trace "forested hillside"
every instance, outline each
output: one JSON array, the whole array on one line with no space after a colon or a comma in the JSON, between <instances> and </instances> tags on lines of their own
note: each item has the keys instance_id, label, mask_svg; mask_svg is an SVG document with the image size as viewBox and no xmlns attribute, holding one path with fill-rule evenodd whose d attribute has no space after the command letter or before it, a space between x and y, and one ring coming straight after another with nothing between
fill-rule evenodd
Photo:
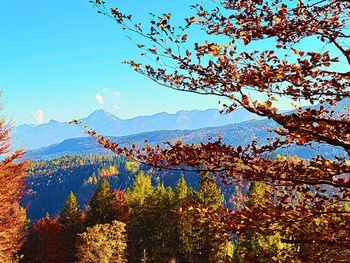
<instances>
[{"instance_id":1,"label":"forested hillside","mask_svg":"<svg viewBox=\"0 0 350 263\"><path fill-rule=\"evenodd\" d=\"M299 248L289 244L283 244L279 233L263 236L253 232L242 235L229 234L222 230L222 225L207 221L206 216L202 213L204 209L210 212L220 211L225 205L223 194L210 174L203 175L198 182L196 190L188 185L185 177L181 176L173 187L167 187L160 181L153 185L150 171L137 171L126 190L114 189L106 178L115 172L115 159L98 160L114 165L100 170L102 178L98 182L96 177L90 180L97 186L85 209L81 209L74 192L68 192L66 200L60 203L61 209L51 216L47 214L31 224L26 241L21 251L24 255L22 262L91 262L155 262L209 262L239 262L242 257L256 258L260 257L263 263L273 257L277 260L285 260ZM266 185L262 183L255 183L250 185L249 190L245 198L240 190L232 200L238 209L240 202L247 202L248 207L260 206L264 207L269 201L265 194ZM129 163L126 168L132 173L136 169L134 165ZM307 245L300 245L300 249L307 249ZM83 158L75 161L81 162ZM67 163L67 157L63 162Z\"/></svg>"},{"instance_id":2,"label":"forested hillside","mask_svg":"<svg viewBox=\"0 0 350 263\"><path fill-rule=\"evenodd\" d=\"M27 208L27 215L30 220L34 221L42 217L47 213L54 215L59 212L68 194L72 191L76 194L78 201L82 208L88 204L93 193L102 179L106 179L110 184L113 189L117 189L124 190L131 186L137 174L141 171L149 173L152 179L152 185L156 185L163 183L166 187L170 186L174 188L182 174L190 187L197 189L200 178L199 174L187 172L183 173L175 171L158 171L147 166L138 164L119 157L105 156L91 156L86 157L74 156L64 156L60 158L33 162L27 172L27 187L26 194L22 200L22 205ZM235 189L227 186L221 186L227 203Z\"/></svg>"},{"instance_id":3,"label":"forested hillside","mask_svg":"<svg viewBox=\"0 0 350 263\"><path fill-rule=\"evenodd\" d=\"M110 184L105 178L98 182L98 186L89 200L89 207L82 211L73 192L68 193L65 202L59 203L62 207L57 213L51 216L47 215L32 224L25 244L23 248L23 262L91 262L138 262L142 261L153 262L167 262L171 260L181 262L204 262L209 257L218 262L225 262L232 259L234 254L234 247L230 237L224 234L216 233L214 228L198 218L196 212L196 207L205 206L213 210L224 204L224 197L211 176L207 175L201 178L196 190L188 186L184 177L180 177L174 188L166 187L162 182L152 185L152 179L149 172L138 171L127 190L113 190ZM113 167L108 170L101 170L101 173L108 177L110 172L114 173ZM127 165L132 170L136 168L131 165Z\"/></svg>"}]
</instances>

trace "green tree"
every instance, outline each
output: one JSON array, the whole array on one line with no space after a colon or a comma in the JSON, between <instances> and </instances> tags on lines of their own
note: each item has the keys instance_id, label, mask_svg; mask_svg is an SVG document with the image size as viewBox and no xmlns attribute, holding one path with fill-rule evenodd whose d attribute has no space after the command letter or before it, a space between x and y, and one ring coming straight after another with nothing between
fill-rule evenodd
<instances>
[{"instance_id":1,"label":"green tree","mask_svg":"<svg viewBox=\"0 0 350 263\"><path fill-rule=\"evenodd\" d=\"M87 228L86 232L79 234L77 252L78 263L111 263L109 262L122 263L127 262L126 257L126 232L125 227L127 226L123 223L118 221L112 221L111 224L98 224L91 228Z\"/></svg>"},{"instance_id":2,"label":"green tree","mask_svg":"<svg viewBox=\"0 0 350 263\"><path fill-rule=\"evenodd\" d=\"M66 229L76 228L77 226L81 224L81 220L82 216L79 205L77 201L77 199L73 192L70 192L65 202L65 206L64 207L61 211L60 213L60 217L59 221L64 227Z\"/></svg>"},{"instance_id":3,"label":"green tree","mask_svg":"<svg viewBox=\"0 0 350 263\"><path fill-rule=\"evenodd\" d=\"M76 196L71 191L66 200L65 205L60 214L59 223L63 226L63 231L64 244L67 255L70 262L74 262L75 261L74 257L75 253L76 241L77 235L82 229L82 216L78 202Z\"/></svg>"},{"instance_id":4,"label":"green tree","mask_svg":"<svg viewBox=\"0 0 350 263\"><path fill-rule=\"evenodd\" d=\"M147 206L146 200L149 200L153 195L155 190L152 184L150 175L146 174L142 171L140 171L137 176L136 176L132 186L126 192L126 196L128 204L130 208L129 223L127 231L128 233L128 261L133 262L140 261L141 257L149 253L148 249L146 248L147 240L149 240L151 229L150 225L152 220L150 217L151 211Z\"/></svg>"},{"instance_id":5,"label":"green tree","mask_svg":"<svg viewBox=\"0 0 350 263\"><path fill-rule=\"evenodd\" d=\"M271 235L263 235L255 231L249 230L239 235L236 241L234 255L234 262L245 262L249 261L260 262L278 262L285 261L290 251L290 245L284 244L281 241L281 236L279 232L275 231L275 233ZM270 187L263 182L251 182L249 186L248 195L245 200L246 206L252 209L265 209L274 205L273 204L269 197L270 195ZM272 228L278 229L278 225L276 224L270 227Z\"/></svg>"},{"instance_id":6,"label":"green tree","mask_svg":"<svg viewBox=\"0 0 350 263\"><path fill-rule=\"evenodd\" d=\"M182 175L178 181L178 182L176 186L174 191L176 202L179 204L186 200L188 198L189 194L189 190L185 179L183 175Z\"/></svg>"},{"instance_id":7,"label":"green tree","mask_svg":"<svg viewBox=\"0 0 350 263\"><path fill-rule=\"evenodd\" d=\"M144 208L147 209L146 211L148 219L146 225L144 226L151 230L147 237L148 240L146 244L147 249L152 257L152 262L169 262L169 260L177 258L179 243L177 228L178 222L175 210L176 205L174 197L174 193L171 187L165 187L163 183L160 183L156 188L153 195L146 199Z\"/></svg>"},{"instance_id":8,"label":"green tree","mask_svg":"<svg viewBox=\"0 0 350 263\"><path fill-rule=\"evenodd\" d=\"M147 197L153 194L154 190L154 188L152 185L151 177L143 172L144 171L140 171L137 176L136 176L132 187L128 189L126 193L128 202L130 206L134 206L134 208L138 205L143 205L144 202Z\"/></svg>"},{"instance_id":9,"label":"green tree","mask_svg":"<svg viewBox=\"0 0 350 263\"><path fill-rule=\"evenodd\" d=\"M110 185L107 180L102 180L101 184L97 188L93 196L89 205L89 208L86 215L86 226L92 226L98 224L110 223L117 218L117 214L114 203L115 201L114 195L111 189Z\"/></svg>"},{"instance_id":10,"label":"green tree","mask_svg":"<svg viewBox=\"0 0 350 263\"><path fill-rule=\"evenodd\" d=\"M210 206L217 207L223 204L224 198L221 192L220 188L218 188L216 183L214 179L208 174L205 174L202 178L200 182L200 185L199 190L196 194L196 201L200 204L207 206Z\"/></svg>"},{"instance_id":11,"label":"green tree","mask_svg":"<svg viewBox=\"0 0 350 263\"><path fill-rule=\"evenodd\" d=\"M183 210L179 215L180 219L180 224L179 229L180 233L181 249L184 256L188 262L219 262L218 257L223 255L227 246L227 240L223 239L221 243L214 242L213 236L215 235L208 226L207 218L202 218L197 215L196 210L192 207L216 209L223 204L224 198L219 187L217 185L215 181L209 174L205 174L202 178L199 184L199 190L192 193L194 203L190 207L185 206ZM178 183L183 185L183 181Z\"/></svg>"},{"instance_id":12,"label":"green tree","mask_svg":"<svg viewBox=\"0 0 350 263\"><path fill-rule=\"evenodd\" d=\"M196 237L192 235L192 226L187 217L186 216L186 212L183 212L183 207L187 202L191 202L195 192L193 189L188 188L185 178L181 176L175 188L174 193L175 200L176 206L176 214L174 217L176 218L177 222L176 228L179 245L178 246L178 250L177 257L181 263L182 262L188 261L190 257L188 256L192 251L194 247L193 245L195 242L193 241Z\"/></svg>"},{"instance_id":13,"label":"green tree","mask_svg":"<svg viewBox=\"0 0 350 263\"><path fill-rule=\"evenodd\" d=\"M151 183L151 176L140 172L136 178L132 187L127 192L127 198L131 210L130 217L130 224L128 228L129 246L129 262L135 262L140 261L143 257L147 257L147 262L166 262L177 257L179 245L179 241L177 229L178 222L175 207L176 209L175 194L171 187L165 187L164 184L159 182L157 186L153 187Z\"/></svg>"}]
</instances>

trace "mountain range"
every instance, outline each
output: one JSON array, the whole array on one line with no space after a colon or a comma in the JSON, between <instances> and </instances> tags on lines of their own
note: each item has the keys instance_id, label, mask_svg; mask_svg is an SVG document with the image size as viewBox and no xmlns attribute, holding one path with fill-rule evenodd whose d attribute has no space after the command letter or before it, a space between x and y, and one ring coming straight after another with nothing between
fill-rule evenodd
<instances>
[{"instance_id":1,"label":"mountain range","mask_svg":"<svg viewBox=\"0 0 350 263\"><path fill-rule=\"evenodd\" d=\"M94 129L99 133L109 137L114 141L127 147L135 144L141 146L146 139L150 144L161 144L165 141L173 141L182 139L184 143L197 143L204 142L210 137L216 137L219 132L224 142L233 145L245 145L256 139L259 143L265 143L268 137L274 136L266 131L276 127L275 123L267 119L261 119L243 109L239 109L228 115L220 114L216 108L203 111L198 110L188 111L180 111L175 114L161 113L149 116L142 116L127 120L123 120L104 110L95 111L86 118L80 120L82 124ZM14 128L14 137L17 145L24 145L28 151L27 158L36 159L42 159L70 154L80 155L93 154L108 154L108 152L91 139L85 135L80 127L76 125L71 125L67 122L58 122L53 120L48 123L37 126L25 125ZM321 155L327 158L332 158L336 155L344 155L343 149L332 147L315 143L310 147L293 146L280 150L276 153L281 153L289 155L296 155L303 158L310 158L316 155ZM350 100L344 100L338 104L338 110L343 111L350 104Z\"/></svg>"},{"instance_id":2,"label":"mountain range","mask_svg":"<svg viewBox=\"0 0 350 263\"><path fill-rule=\"evenodd\" d=\"M146 139L150 145L162 144L165 141L173 142L180 139L185 143L195 143L206 142L210 136L215 138L219 132L222 137L222 142L236 146L241 145L246 145L254 140L261 144L266 143L268 137L274 136L266 130L277 126L272 121L265 119L263 120L256 120L216 127L204 128L192 130L167 130L148 132L124 136L107 136L113 141L122 146L129 147L133 144L140 146L144 145ZM28 151L27 158L34 159L41 159L54 158L65 155L105 155L112 154L89 137L82 137L67 139L60 143L38 149ZM332 158L345 155L345 152L340 148L314 143L311 147L293 145L287 148L279 149L276 153L292 156L297 156L308 159L320 154L325 158Z\"/></svg>"},{"instance_id":3,"label":"mountain range","mask_svg":"<svg viewBox=\"0 0 350 263\"><path fill-rule=\"evenodd\" d=\"M98 110L94 112L87 117L80 120L82 124L94 129L99 133L108 136L124 136L154 131L175 130L191 130L210 127L215 127L244 122L257 117L243 109L238 109L233 113L225 115L220 113L218 109L209 109L203 111L199 110L185 111L180 111L174 114L165 113L165 112L149 116L141 116L130 119L123 120L104 110ZM13 129L14 147L23 147L28 150L38 149L62 142L68 139L86 136L80 127L74 125L70 125L69 122L60 122L52 120L49 122L36 126L27 124L18 126Z\"/></svg>"}]
</instances>

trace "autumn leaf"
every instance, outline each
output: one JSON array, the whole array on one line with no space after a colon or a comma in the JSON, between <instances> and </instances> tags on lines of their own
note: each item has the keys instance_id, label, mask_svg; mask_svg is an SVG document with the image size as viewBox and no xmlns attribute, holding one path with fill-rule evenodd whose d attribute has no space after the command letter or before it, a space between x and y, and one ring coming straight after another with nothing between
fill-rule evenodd
<instances>
[{"instance_id":1,"label":"autumn leaf","mask_svg":"<svg viewBox=\"0 0 350 263\"><path fill-rule=\"evenodd\" d=\"M250 104L250 100L248 96L244 94L243 96L242 94L242 101L244 104L249 105Z\"/></svg>"}]
</instances>

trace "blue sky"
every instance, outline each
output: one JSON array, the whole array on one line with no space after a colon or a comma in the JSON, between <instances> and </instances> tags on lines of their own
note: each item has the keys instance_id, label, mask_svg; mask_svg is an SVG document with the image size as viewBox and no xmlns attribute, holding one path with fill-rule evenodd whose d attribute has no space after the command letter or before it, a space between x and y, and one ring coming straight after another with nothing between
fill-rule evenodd
<instances>
[{"instance_id":1,"label":"blue sky","mask_svg":"<svg viewBox=\"0 0 350 263\"><path fill-rule=\"evenodd\" d=\"M7 116L12 116L14 124L47 122L51 119L62 121L85 117L95 110L103 108L124 119L142 115L148 115L164 111L171 113L181 110L219 108L218 98L178 92L161 87L130 69L127 65L120 64L122 61L140 58L139 51L120 28L112 20L97 14L97 10L86 0L62 0L58 1L38 0L14 0L10 1L2 1L0 11L0 87L4 92L2 99L4 103ZM156 0L143 1L111 0L114 5L131 14L142 22L148 21L148 12L159 14L167 12L173 13L172 19L179 20L192 13L187 7L196 0L184 0L180 2ZM316 42L311 39L302 44L304 50L316 48L321 50L323 46L316 46ZM279 106L284 109L289 108L290 102L281 100ZM267 43L257 43L265 48Z\"/></svg>"},{"instance_id":2,"label":"blue sky","mask_svg":"<svg viewBox=\"0 0 350 263\"><path fill-rule=\"evenodd\" d=\"M58 1L36 0L27 1L23 0L2 1L0 11L0 87L4 92L2 99L5 103L6 114L13 117L14 124L41 122L43 116L44 122L53 119L63 121L86 116L96 109L104 108L121 118L128 118L140 115L147 115L164 111L169 112L175 112L182 109L203 109L218 107L217 98L212 98L178 92L162 88L151 81L132 71L128 66L121 64L121 61L138 58L139 52L125 36L124 32L110 20L98 14L87 0L62 0ZM140 1L117 0L113 2L142 19L147 19L148 12L162 13L168 11L183 14L184 6L175 4L168 1L151 0L139 5ZM96 98L97 93L104 98L104 105L99 104Z\"/></svg>"}]
</instances>

